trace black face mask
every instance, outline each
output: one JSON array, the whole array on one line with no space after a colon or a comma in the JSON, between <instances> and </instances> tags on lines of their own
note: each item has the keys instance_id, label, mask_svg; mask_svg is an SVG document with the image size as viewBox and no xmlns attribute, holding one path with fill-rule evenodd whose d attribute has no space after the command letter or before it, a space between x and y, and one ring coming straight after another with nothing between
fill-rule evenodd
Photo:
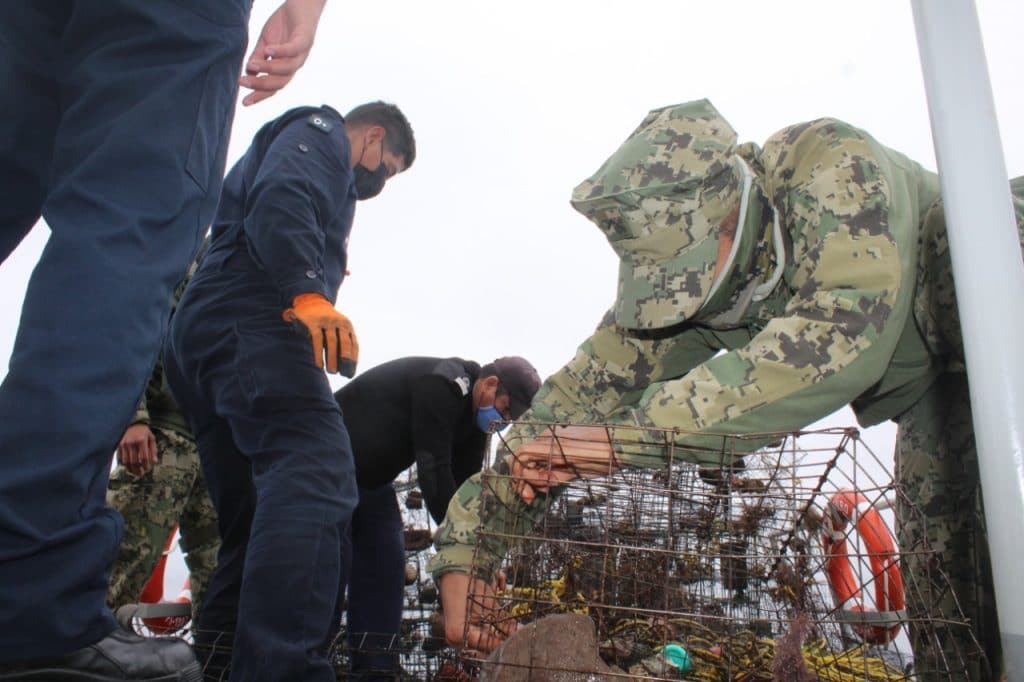
<instances>
[{"instance_id":1,"label":"black face mask","mask_svg":"<svg viewBox=\"0 0 1024 682\"><path fill-rule=\"evenodd\" d=\"M374 172L369 170L361 164L356 165L353 170L354 174L354 182L359 200L364 200L372 198L378 195L384 187L387 180L387 169L382 159L377 169Z\"/></svg>"}]
</instances>

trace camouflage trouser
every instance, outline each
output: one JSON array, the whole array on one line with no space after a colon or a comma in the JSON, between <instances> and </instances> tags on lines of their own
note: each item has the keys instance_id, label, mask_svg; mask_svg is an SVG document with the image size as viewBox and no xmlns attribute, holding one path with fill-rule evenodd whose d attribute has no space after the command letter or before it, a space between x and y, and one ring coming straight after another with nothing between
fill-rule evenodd
<instances>
[{"instance_id":1,"label":"camouflage trouser","mask_svg":"<svg viewBox=\"0 0 1024 682\"><path fill-rule=\"evenodd\" d=\"M193 614L197 613L216 563L220 542L216 515L205 484L194 441L175 432L154 427L152 431L155 438L159 460L152 470L138 478L119 465L111 475L106 502L121 513L125 520L125 531L118 555L112 568L108 604L112 608L137 601L161 554L168 537L177 524L180 531L180 545L190 572Z\"/></svg>"},{"instance_id":2,"label":"camouflage trouser","mask_svg":"<svg viewBox=\"0 0 1024 682\"><path fill-rule=\"evenodd\" d=\"M912 507L900 509L899 536L910 616L925 609L959 621L961 610L988 658L990 670L981 663L973 667L970 679L997 679L1002 666L1000 637L983 508L962 337L944 215L938 201L926 215L921 233L917 288L914 304L914 318L929 347L947 362L947 370L915 405L897 419L899 430L896 458L897 476ZM961 628L951 641L939 642L917 628L912 632L914 655L935 669L940 656L952 657L974 646L969 634ZM1024 252L1024 176L1010 181L1019 238ZM935 551L931 555L915 553L926 548Z\"/></svg>"},{"instance_id":3,"label":"camouflage trouser","mask_svg":"<svg viewBox=\"0 0 1024 682\"><path fill-rule=\"evenodd\" d=\"M943 374L927 394L899 419L896 459L897 474L908 503L898 507L898 538L902 556L908 613L913 623L928 617L970 622L973 633L964 627L932 632L923 627L911 627L911 637L918 670L958 669L963 656L977 649L974 637L982 645L994 670L999 670L1001 656L995 598L980 489L978 463L966 377L963 373ZM982 661L971 664L970 680L994 679Z\"/></svg>"}]
</instances>

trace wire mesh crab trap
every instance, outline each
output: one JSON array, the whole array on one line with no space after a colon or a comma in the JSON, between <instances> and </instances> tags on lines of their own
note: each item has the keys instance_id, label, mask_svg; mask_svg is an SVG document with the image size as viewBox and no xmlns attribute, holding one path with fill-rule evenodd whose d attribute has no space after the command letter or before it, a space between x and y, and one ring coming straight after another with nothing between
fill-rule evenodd
<instances>
[{"instance_id":1,"label":"wire mesh crab trap","mask_svg":"<svg viewBox=\"0 0 1024 682\"><path fill-rule=\"evenodd\" d=\"M452 667L456 654L445 642L443 621L435 609L438 599L437 590L425 567L432 545L433 523L425 507L414 470L409 470L395 482L395 488L402 505L406 559L406 583L401 628L399 635L367 633L349 636L343 619L342 629L331 646L329 657L335 669L338 680L392 680L402 682L443 679L446 669Z\"/></svg>"},{"instance_id":2,"label":"wire mesh crab trap","mask_svg":"<svg viewBox=\"0 0 1024 682\"><path fill-rule=\"evenodd\" d=\"M349 637L344 615L340 629L326 652L338 680L391 680L397 682L445 679L445 671L455 665L455 652L445 643L442 619L434 610L438 599L436 587L425 569L428 551L432 546L433 524L425 508L414 471L409 470L395 482L394 487L403 505L402 513L406 554L406 582L400 632L396 634L363 633ZM183 614L188 613L182 604L134 605L123 613L123 624L146 636L174 635L196 643L197 654L203 662L205 680L227 681L230 677L230 665L233 647L233 632L199 632Z\"/></svg>"},{"instance_id":3,"label":"wire mesh crab trap","mask_svg":"<svg viewBox=\"0 0 1024 682\"><path fill-rule=\"evenodd\" d=\"M435 679L440 673L444 662L441 653L444 645L439 645L437 649L423 648L422 643L430 637L430 624L428 620L418 621L403 620L402 632L399 636L364 633L352 639L343 632L335 640L330 657L338 680L385 680L399 682L410 682Z\"/></svg>"},{"instance_id":4,"label":"wire mesh crab trap","mask_svg":"<svg viewBox=\"0 0 1024 682\"><path fill-rule=\"evenodd\" d=\"M468 607L486 627L530 623L550 614L585 613L596 626L596 652L606 670L600 677L513 676L507 664L495 675L496 651L489 661L469 653L462 656L467 678L480 671L485 679L688 679L705 681L808 680L974 680L983 653L958 607L948 610L949 585L927 546L896 547L898 526L924 520L893 479L891 463L882 462L861 440L855 428L789 434L758 434L756 443L769 443L754 452L736 437L721 437L717 466L692 462L716 459L673 444L673 432L665 431L658 453L664 468L624 468L603 476L571 480L558 495L541 495L531 508L508 493L513 482L500 466L485 473L479 502L484 522L479 530L473 569L481 578L499 556L508 584L494 595L471 593ZM566 463L554 425L540 425L553 435L552 464ZM613 444L637 439L625 429L606 427ZM581 672L566 665L552 669L564 673Z\"/></svg>"}]
</instances>

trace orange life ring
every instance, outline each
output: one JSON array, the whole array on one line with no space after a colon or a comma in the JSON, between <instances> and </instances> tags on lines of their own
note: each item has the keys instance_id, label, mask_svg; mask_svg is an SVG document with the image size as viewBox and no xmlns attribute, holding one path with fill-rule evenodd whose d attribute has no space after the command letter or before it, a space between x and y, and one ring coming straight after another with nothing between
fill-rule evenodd
<instances>
[{"instance_id":1,"label":"orange life ring","mask_svg":"<svg viewBox=\"0 0 1024 682\"><path fill-rule=\"evenodd\" d=\"M191 599L190 578L187 576L182 590L174 601L169 604L186 606L171 608L158 608L169 603L163 601L163 591L164 575L167 557L173 548L174 530L167 539L163 552L145 586L139 600L140 607L138 612L144 625L154 634L171 634L184 628L191 620Z\"/></svg>"},{"instance_id":2,"label":"orange life ring","mask_svg":"<svg viewBox=\"0 0 1024 682\"><path fill-rule=\"evenodd\" d=\"M893 536L879 513L863 494L850 490L841 490L830 497L823 520L823 548L826 559L826 571L830 587L840 608L852 600L854 605L843 611L843 618L865 642L873 644L889 643L899 632L901 621L905 620L905 599L903 582ZM870 580L874 585L876 612L863 605L862 587L855 578L847 547L848 526L852 522L866 549L871 572Z\"/></svg>"}]
</instances>

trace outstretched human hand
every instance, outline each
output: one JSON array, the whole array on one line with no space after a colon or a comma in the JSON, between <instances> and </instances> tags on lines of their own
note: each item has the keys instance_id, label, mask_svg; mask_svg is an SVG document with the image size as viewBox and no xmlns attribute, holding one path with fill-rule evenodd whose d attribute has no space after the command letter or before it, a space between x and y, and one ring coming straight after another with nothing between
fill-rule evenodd
<instances>
[{"instance_id":1,"label":"outstretched human hand","mask_svg":"<svg viewBox=\"0 0 1024 682\"><path fill-rule=\"evenodd\" d=\"M512 478L515 492L524 501L530 504L535 498L537 492L544 492L578 478L591 478L610 475L619 469L620 465L616 459L605 427L576 425L558 427L522 444L510 456Z\"/></svg>"},{"instance_id":2,"label":"outstretched human hand","mask_svg":"<svg viewBox=\"0 0 1024 682\"><path fill-rule=\"evenodd\" d=\"M253 90L243 100L243 105L248 106L259 102L272 96L286 85L305 62L313 45L317 28L326 0L285 0L267 21L246 64L246 74L239 79L240 86Z\"/></svg>"}]
</instances>

